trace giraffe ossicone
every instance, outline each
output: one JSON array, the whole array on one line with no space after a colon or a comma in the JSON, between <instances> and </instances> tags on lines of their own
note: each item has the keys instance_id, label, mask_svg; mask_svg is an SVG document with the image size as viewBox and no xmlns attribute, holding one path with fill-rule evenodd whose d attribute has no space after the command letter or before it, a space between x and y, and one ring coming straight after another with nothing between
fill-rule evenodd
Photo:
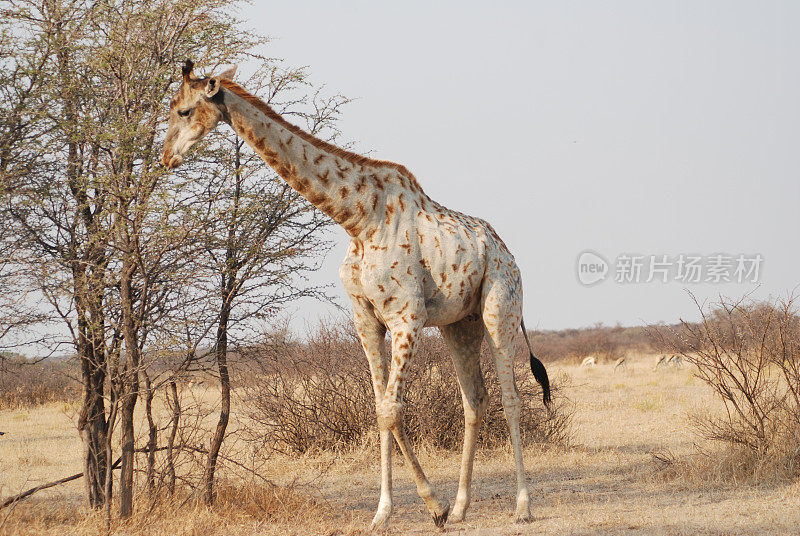
<instances>
[{"instance_id":1,"label":"giraffe ossicone","mask_svg":"<svg viewBox=\"0 0 800 536\"><path fill-rule=\"evenodd\" d=\"M463 520L470 501L472 470L479 427L486 409L487 395L479 359L480 345L485 338L494 357L515 457L517 484L517 521L531 520L519 425L520 402L513 371L514 342L521 325L530 350L522 319L522 281L513 256L488 222L447 208L429 198L404 165L359 156L318 139L286 121L268 105L231 80L233 69L212 77L194 77L191 61L183 67L183 81L170 105L169 123L161 163L170 169L180 165L190 147L222 121L230 125L245 142L294 189L344 228L352 239L339 273L353 306L354 323L371 370L381 441L381 495L371 527L378 528L386 523L392 512L392 437L396 441L412 473L419 493L437 524ZM438 326L451 353L462 394L465 417L465 434L458 490L452 513L448 502L438 499L420 465L402 424L403 397L407 374L424 327ZM542 387L545 404L549 402L549 381L545 367L530 351L531 370ZM391 336L391 353L384 348L387 329Z\"/></svg>"}]
</instances>

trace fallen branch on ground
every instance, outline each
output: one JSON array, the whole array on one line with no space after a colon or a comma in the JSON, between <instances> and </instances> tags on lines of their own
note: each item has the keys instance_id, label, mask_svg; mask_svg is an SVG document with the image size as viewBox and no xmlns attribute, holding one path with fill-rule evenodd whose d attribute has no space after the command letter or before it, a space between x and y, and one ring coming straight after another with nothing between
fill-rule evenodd
<instances>
[{"instance_id":1,"label":"fallen branch on ground","mask_svg":"<svg viewBox=\"0 0 800 536\"><path fill-rule=\"evenodd\" d=\"M26 491L3 500L0 504L0 510L30 496L39 491L78 479L85 474L82 472L80 473L51 482L37 486ZM117 468L121 461L120 457L112 466L112 470Z\"/></svg>"}]
</instances>

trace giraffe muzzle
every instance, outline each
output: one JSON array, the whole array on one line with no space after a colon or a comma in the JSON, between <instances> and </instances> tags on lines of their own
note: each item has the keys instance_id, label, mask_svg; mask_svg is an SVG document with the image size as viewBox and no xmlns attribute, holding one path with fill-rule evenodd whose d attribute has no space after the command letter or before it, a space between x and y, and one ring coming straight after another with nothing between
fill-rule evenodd
<instances>
[{"instance_id":1,"label":"giraffe muzzle","mask_svg":"<svg viewBox=\"0 0 800 536\"><path fill-rule=\"evenodd\" d=\"M166 159L162 160L162 164L168 169L172 170L180 166L184 161L182 156L175 154L170 157L168 161Z\"/></svg>"}]
</instances>

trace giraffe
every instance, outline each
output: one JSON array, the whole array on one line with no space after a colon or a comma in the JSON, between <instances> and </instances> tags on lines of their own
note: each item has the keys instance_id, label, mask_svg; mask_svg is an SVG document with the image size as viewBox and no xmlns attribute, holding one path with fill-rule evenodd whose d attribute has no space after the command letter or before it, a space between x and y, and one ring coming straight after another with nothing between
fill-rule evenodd
<instances>
[{"instance_id":1,"label":"giraffe","mask_svg":"<svg viewBox=\"0 0 800 536\"><path fill-rule=\"evenodd\" d=\"M465 415L465 431L458 489L450 521L463 521L468 507L477 435L488 401L479 359L480 345L485 338L494 357L515 458L517 488L516 517L520 523L532 520L519 427L520 402L513 371L513 352L516 333L521 325L530 353L531 370L542 387L544 403L550 405L549 380L544 365L534 356L522 320L522 286L520 272L511 253L488 222L448 209L428 197L410 172L400 164L363 157L317 139L288 122L271 107L232 81L235 67L216 76L195 77L190 59L183 65L183 80L170 104L169 121L161 163L171 170L181 165L189 148L223 121L259 154L287 183L346 230L351 240L339 274L352 303L355 328L370 366L381 445L381 492L371 528L385 527L392 510L392 438L397 442L415 481L418 492L439 528L444 525L450 512L449 502L438 499L415 455L403 425L403 397L406 378L423 327L438 326L451 353L460 387ZM387 329L390 334L391 353L385 347Z\"/></svg>"}]
</instances>

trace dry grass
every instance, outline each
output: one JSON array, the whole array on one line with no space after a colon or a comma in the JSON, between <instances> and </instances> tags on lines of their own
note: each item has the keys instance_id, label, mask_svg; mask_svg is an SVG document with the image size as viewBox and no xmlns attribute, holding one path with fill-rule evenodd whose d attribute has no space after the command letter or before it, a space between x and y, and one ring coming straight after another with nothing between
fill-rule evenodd
<instances>
[{"instance_id":1,"label":"dry grass","mask_svg":"<svg viewBox=\"0 0 800 536\"><path fill-rule=\"evenodd\" d=\"M572 447L528 446L525 451L535 522L524 526L513 525L514 474L513 457L508 446L480 450L476 460L473 502L465 524L445 526L450 534L738 534L796 534L800 523L800 485L762 467L735 464L744 458L715 448L694 435L687 415L697 412L712 413L723 410L708 388L687 370L652 370L654 355L632 356L628 371L614 374L609 363L587 371L574 366L548 365L552 374L565 374L571 381L566 395L574 411ZM129 523L112 525L114 534L216 535L221 534L365 534L378 498L379 465L373 440L343 451L289 456L273 455L263 467L263 476L273 481L276 487L235 479L232 472L223 471L219 502L213 510L195 505L183 497L158 502L146 517L147 499L139 500L137 513ZM48 404L25 411L0 410L0 429L8 433L0 439L0 471L3 494L80 470L80 448L70 410L62 405ZM93 534L103 532L102 516L88 515L81 505L81 481L45 491L17 507L0 532L7 534ZM429 534L435 531L400 458L395 458L395 513L389 534ZM437 492L453 501L458 481L459 452L421 447L418 455Z\"/></svg>"},{"instance_id":2,"label":"dry grass","mask_svg":"<svg viewBox=\"0 0 800 536\"><path fill-rule=\"evenodd\" d=\"M174 497L160 497L155 500L141 500L131 518L124 522L113 520L110 527L112 533L138 535L167 535L188 534L202 536L261 533L266 534L301 534L312 524L324 525L332 515L324 505L318 504L315 499L296 490L290 486L272 486L222 483L219 487L215 508L209 508L195 501L184 493L178 492ZM107 522L102 512L87 512L78 501L60 502L39 498L34 501L18 505L5 522L3 534L39 534L44 535L79 534L84 535L107 534Z\"/></svg>"}]
</instances>

